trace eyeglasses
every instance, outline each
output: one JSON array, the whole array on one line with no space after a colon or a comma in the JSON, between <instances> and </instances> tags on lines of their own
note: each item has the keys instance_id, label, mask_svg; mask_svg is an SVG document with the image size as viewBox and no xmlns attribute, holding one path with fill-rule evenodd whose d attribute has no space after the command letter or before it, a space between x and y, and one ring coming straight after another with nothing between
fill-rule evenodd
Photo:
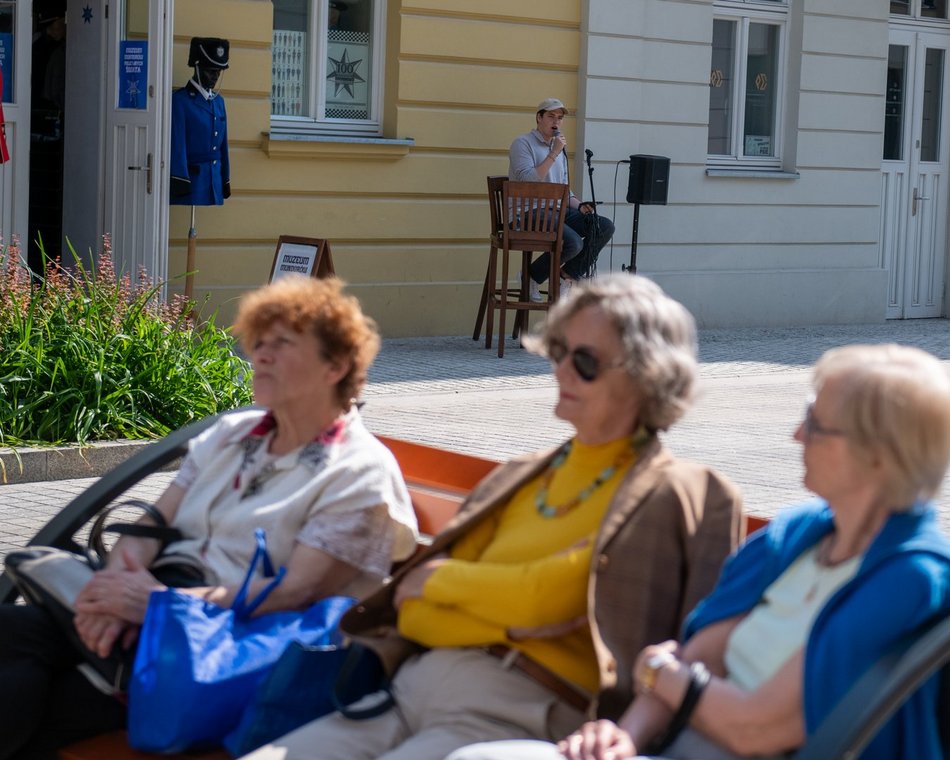
<instances>
[{"instance_id":1,"label":"eyeglasses","mask_svg":"<svg viewBox=\"0 0 950 760\"><path fill-rule=\"evenodd\" d=\"M566 344L560 340L553 339L548 342L547 351L548 357L555 366L560 365L563 360L569 356L574 370L583 382L595 382L603 371L623 367L625 362L621 360L605 364L587 348L581 347L569 350Z\"/></svg>"},{"instance_id":2,"label":"eyeglasses","mask_svg":"<svg viewBox=\"0 0 950 760\"><path fill-rule=\"evenodd\" d=\"M842 436L846 435L846 431L840 429L824 427L816 420L814 413L814 401L810 401L807 405L802 425L803 434L805 438L810 438L814 436Z\"/></svg>"}]
</instances>

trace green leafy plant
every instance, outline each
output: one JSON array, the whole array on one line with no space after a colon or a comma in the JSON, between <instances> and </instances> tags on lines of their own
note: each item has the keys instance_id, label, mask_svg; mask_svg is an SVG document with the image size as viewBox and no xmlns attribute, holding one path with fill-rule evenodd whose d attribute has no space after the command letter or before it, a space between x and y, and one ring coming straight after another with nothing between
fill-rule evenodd
<instances>
[{"instance_id":1,"label":"green leafy plant","mask_svg":"<svg viewBox=\"0 0 950 760\"><path fill-rule=\"evenodd\" d=\"M94 270L87 270L71 247L73 265L67 268L58 261L49 262L43 278L34 278L22 263L16 240L0 252L0 446L86 443L97 440L159 437L195 419L251 402L248 364L233 352L234 340L229 331L215 325L216 312L207 318L192 319L192 304L177 296L167 303L160 298L162 287L151 282L143 269L134 283L128 274L116 277L110 242L106 235Z\"/></svg>"}]
</instances>

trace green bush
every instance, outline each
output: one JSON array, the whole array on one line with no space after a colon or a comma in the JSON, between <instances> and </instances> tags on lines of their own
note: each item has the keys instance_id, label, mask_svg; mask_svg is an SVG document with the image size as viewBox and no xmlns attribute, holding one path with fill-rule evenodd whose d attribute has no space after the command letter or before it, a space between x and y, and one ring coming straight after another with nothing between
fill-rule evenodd
<instances>
[{"instance_id":1,"label":"green bush","mask_svg":"<svg viewBox=\"0 0 950 760\"><path fill-rule=\"evenodd\" d=\"M190 315L190 305L178 296L166 304L160 298L161 286L152 283L143 270L134 284L128 274L116 278L109 238L105 238L95 271L87 271L72 250L75 266L68 268L51 261L42 280L36 283L21 262L16 242L0 252L0 446L86 443L95 440L160 437L194 419L251 402L247 363L233 353L234 341L228 330L215 326L215 315L197 322Z\"/></svg>"}]
</instances>

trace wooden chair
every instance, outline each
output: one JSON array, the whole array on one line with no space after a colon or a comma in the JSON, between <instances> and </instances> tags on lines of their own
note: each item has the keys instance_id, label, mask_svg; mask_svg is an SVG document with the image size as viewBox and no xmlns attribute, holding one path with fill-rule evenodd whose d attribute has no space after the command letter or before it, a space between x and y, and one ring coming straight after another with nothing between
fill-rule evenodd
<instances>
[{"instance_id":1,"label":"wooden chair","mask_svg":"<svg viewBox=\"0 0 950 760\"><path fill-rule=\"evenodd\" d=\"M506 216L503 210L503 185L509 178L505 175L489 175L487 179L490 219L490 252L473 335L473 340L478 341L480 336L483 325L491 288L489 279L491 271L491 263L497 259L497 251L503 246L504 222Z\"/></svg>"},{"instance_id":2,"label":"wooden chair","mask_svg":"<svg viewBox=\"0 0 950 760\"><path fill-rule=\"evenodd\" d=\"M491 347L495 308L499 310L498 356L502 358L504 354L505 323L508 310L515 310L524 322L516 321L514 337L519 333L519 327L526 326L527 312L536 310L547 311L559 296L560 257L563 241L563 230L569 199L569 185L540 182L518 182L509 180L503 183L501 210L502 218L500 247L494 247L489 260L488 277L486 336L485 348ZM532 252L548 252L550 256L549 278L547 300L540 302L531 302L529 292L529 266ZM513 301L510 297L509 284L509 260L512 251L522 251L521 274L521 287ZM496 250L500 250L502 266L500 282L498 278Z\"/></svg>"},{"instance_id":3,"label":"wooden chair","mask_svg":"<svg viewBox=\"0 0 950 760\"><path fill-rule=\"evenodd\" d=\"M491 225L490 232L490 249L488 262L473 335L473 340L477 341L480 337L488 304L490 289L491 262L497 260L498 250L502 248L506 216L503 203L503 192L504 184L509 178L505 175L487 176L488 193ZM513 338L517 337L521 330L525 329L527 325L527 311L518 311L512 333ZM509 288L509 298L521 296L521 286L517 288ZM530 251L523 254L530 256Z\"/></svg>"}]
</instances>

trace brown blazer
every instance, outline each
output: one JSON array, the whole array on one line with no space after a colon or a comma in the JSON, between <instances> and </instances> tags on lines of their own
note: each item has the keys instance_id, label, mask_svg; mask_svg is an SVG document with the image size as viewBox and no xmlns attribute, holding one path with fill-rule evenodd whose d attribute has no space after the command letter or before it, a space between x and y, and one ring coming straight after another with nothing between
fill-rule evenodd
<instances>
[{"instance_id":1,"label":"brown blazer","mask_svg":"<svg viewBox=\"0 0 950 760\"><path fill-rule=\"evenodd\" d=\"M740 494L728 480L705 466L674 459L654 437L617 489L600 528L589 574L588 615L600 672L600 689L591 714L617 719L633 698L631 670L637 653L646 645L678 637L683 617L714 587L723 561L742 539L743 525ZM392 603L394 588L408 570L445 549L482 519L507 504L518 488L541 472L553 458L553 451L519 457L493 471L476 486L456 516L428 547L396 572L391 580L347 612L341 624L342 629L380 654L390 673L419 646L400 637L396 629L397 612Z\"/></svg>"}]
</instances>

